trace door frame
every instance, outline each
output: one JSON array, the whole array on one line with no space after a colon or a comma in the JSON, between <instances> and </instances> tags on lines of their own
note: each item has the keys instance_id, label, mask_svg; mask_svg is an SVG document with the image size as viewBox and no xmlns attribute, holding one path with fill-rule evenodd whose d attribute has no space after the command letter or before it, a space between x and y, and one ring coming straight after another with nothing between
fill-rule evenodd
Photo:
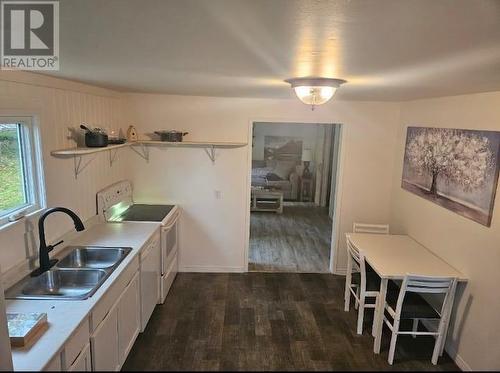
<instances>
[{"instance_id":1,"label":"door frame","mask_svg":"<svg viewBox=\"0 0 500 373\"><path fill-rule=\"evenodd\" d=\"M270 123L277 125L290 123L305 124L315 124L332 125L336 135L338 134L337 166L335 179L334 194L334 212L332 222L332 231L330 253L329 273L336 274L345 274L337 268L338 258L338 249L340 246L340 238L338 233L340 230L340 216L342 189L342 179L345 156L345 146L343 146L345 138L345 124L340 123L309 120L299 120L275 118L267 118L265 119L250 119L248 122L247 169L247 178L245 198L245 238L243 267L245 272L248 272L249 258L250 228L250 215L251 181L253 130L253 124L261 122Z\"/></svg>"}]
</instances>

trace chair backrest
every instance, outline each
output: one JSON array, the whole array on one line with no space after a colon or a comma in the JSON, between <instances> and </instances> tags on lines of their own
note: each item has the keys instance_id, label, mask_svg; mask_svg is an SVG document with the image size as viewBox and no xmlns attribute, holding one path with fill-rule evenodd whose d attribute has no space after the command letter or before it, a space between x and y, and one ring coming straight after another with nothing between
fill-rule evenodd
<instances>
[{"instance_id":1,"label":"chair backrest","mask_svg":"<svg viewBox=\"0 0 500 373\"><path fill-rule=\"evenodd\" d=\"M350 241L349 237L346 238L347 244L347 248L348 254L352 261L356 264L359 269L361 280L361 288L363 291L366 287L366 271L365 258L362 251L358 250L358 248Z\"/></svg>"},{"instance_id":2,"label":"chair backrest","mask_svg":"<svg viewBox=\"0 0 500 373\"><path fill-rule=\"evenodd\" d=\"M439 313L442 314L442 311L451 299L451 294L454 293L457 283L457 278L449 277L433 277L409 274L407 274L404 279L401 287L396 308L396 314L399 315L403 305L405 295L407 292L411 292L421 294L444 294L444 298L441 309Z\"/></svg>"},{"instance_id":3,"label":"chair backrest","mask_svg":"<svg viewBox=\"0 0 500 373\"><path fill-rule=\"evenodd\" d=\"M387 224L369 224L353 222L353 233L362 233L383 234L389 234L389 225Z\"/></svg>"}]
</instances>

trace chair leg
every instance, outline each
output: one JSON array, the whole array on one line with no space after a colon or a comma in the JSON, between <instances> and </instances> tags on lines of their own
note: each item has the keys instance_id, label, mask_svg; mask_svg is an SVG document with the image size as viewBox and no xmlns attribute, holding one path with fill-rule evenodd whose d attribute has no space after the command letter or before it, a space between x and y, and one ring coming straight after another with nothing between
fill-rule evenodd
<instances>
[{"instance_id":1,"label":"chair leg","mask_svg":"<svg viewBox=\"0 0 500 373\"><path fill-rule=\"evenodd\" d=\"M441 334L440 333L436 339L432 357L432 364L435 365L437 364L440 354L442 339L443 335Z\"/></svg>"},{"instance_id":2,"label":"chair leg","mask_svg":"<svg viewBox=\"0 0 500 373\"><path fill-rule=\"evenodd\" d=\"M356 299L355 300L355 308L357 311L360 305L358 300L359 298L360 296L360 291L358 286L356 289L356 296L358 299Z\"/></svg>"},{"instance_id":3,"label":"chair leg","mask_svg":"<svg viewBox=\"0 0 500 373\"><path fill-rule=\"evenodd\" d=\"M345 293L344 296L345 300L344 311L348 312L350 307L350 299L351 295L350 290L350 284L349 284L346 279Z\"/></svg>"},{"instance_id":4,"label":"chair leg","mask_svg":"<svg viewBox=\"0 0 500 373\"><path fill-rule=\"evenodd\" d=\"M357 334L360 334L360 336L363 332L363 325L365 306L364 308L365 303L365 299L363 297L361 300L360 298L358 313L357 330Z\"/></svg>"},{"instance_id":5,"label":"chair leg","mask_svg":"<svg viewBox=\"0 0 500 373\"><path fill-rule=\"evenodd\" d=\"M396 325L394 325L391 339L391 343L389 349L389 356L387 360L391 366L394 359L394 355L396 351L396 342L398 338L398 334L396 330Z\"/></svg>"},{"instance_id":6,"label":"chair leg","mask_svg":"<svg viewBox=\"0 0 500 373\"><path fill-rule=\"evenodd\" d=\"M345 287L344 300L345 300L344 311L348 312L350 307L350 303L351 293L350 291L352 278L352 262L350 256L348 257L347 270Z\"/></svg>"},{"instance_id":7,"label":"chair leg","mask_svg":"<svg viewBox=\"0 0 500 373\"><path fill-rule=\"evenodd\" d=\"M372 332L371 332L373 337L375 337L376 333L376 329L377 311L379 306L378 303L380 298L378 295L375 299L375 305L373 317L372 328Z\"/></svg>"},{"instance_id":8,"label":"chair leg","mask_svg":"<svg viewBox=\"0 0 500 373\"><path fill-rule=\"evenodd\" d=\"M438 328L438 335L436 339L432 357L432 364L435 365L437 364L439 357L442 353L442 347L444 344L443 338L445 338L446 334L447 321L445 319L441 319Z\"/></svg>"},{"instance_id":9,"label":"chair leg","mask_svg":"<svg viewBox=\"0 0 500 373\"><path fill-rule=\"evenodd\" d=\"M413 332L417 332L418 331L418 327L419 319L413 319L413 326L412 330ZM412 337L415 338L418 336L416 334L412 334Z\"/></svg>"},{"instance_id":10,"label":"chair leg","mask_svg":"<svg viewBox=\"0 0 500 373\"><path fill-rule=\"evenodd\" d=\"M450 315L449 313L446 313L444 321L443 331L443 335L440 348L440 356L442 356L444 352L447 335L449 329Z\"/></svg>"},{"instance_id":11,"label":"chair leg","mask_svg":"<svg viewBox=\"0 0 500 373\"><path fill-rule=\"evenodd\" d=\"M456 289L456 283L450 295L450 299L449 299L447 307L446 312L444 312L444 318L445 322L443 328L443 335L440 348L440 356L442 356L444 352L449 326L451 316L451 312L453 308L454 300Z\"/></svg>"}]
</instances>

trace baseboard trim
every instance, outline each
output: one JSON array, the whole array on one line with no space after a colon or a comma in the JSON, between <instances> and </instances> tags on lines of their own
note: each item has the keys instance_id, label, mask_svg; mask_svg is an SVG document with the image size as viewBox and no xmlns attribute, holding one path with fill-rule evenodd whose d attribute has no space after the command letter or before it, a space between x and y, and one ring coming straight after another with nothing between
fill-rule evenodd
<instances>
[{"instance_id":1,"label":"baseboard trim","mask_svg":"<svg viewBox=\"0 0 500 373\"><path fill-rule=\"evenodd\" d=\"M458 367L463 371L472 371L472 369L466 362L458 353L456 349L448 343L449 344L445 343L445 350ZM435 327L432 327L431 323L429 321L425 320L421 320L422 325L429 330L434 329L435 331Z\"/></svg>"},{"instance_id":2,"label":"baseboard trim","mask_svg":"<svg viewBox=\"0 0 500 373\"><path fill-rule=\"evenodd\" d=\"M445 349L458 367L465 372L472 372L472 369L459 354L455 353L456 354L450 354L450 352L451 348L446 348L445 346Z\"/></svg>"},{"instance_id":3,"label":"baseboard trim","mask_svg":"<svg viewBox=\"0 0 500 373\"><path fill-rule=\"evenodd\" d=\"M472 369L462 357L457 353L456 349L452 346L447 346L445 343L445 350L452 359L456 364L462 371L472 371Z\"/></svg>"},{"instance_id":4,"label":"baseboard trim","mask_svg":"<svg viewBox=\"0 0 500 373\"><path fill-rule=\"evenodd\" d=\"M194 266L179 266L179 272L197 272L204 273L202 272L211 273L241 273L246 272L246 269L243 267L217 266L199 266L194 265Z\"/></svg>"}]
</instances>

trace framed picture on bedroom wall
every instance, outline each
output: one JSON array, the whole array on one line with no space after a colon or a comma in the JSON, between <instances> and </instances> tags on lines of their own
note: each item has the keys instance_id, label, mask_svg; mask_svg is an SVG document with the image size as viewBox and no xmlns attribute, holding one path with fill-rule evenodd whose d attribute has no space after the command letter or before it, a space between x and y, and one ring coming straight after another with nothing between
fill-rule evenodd
<instances>
[{"instance_id":1,"label":"framed picture on bedroom wall","mask_svg":"<svg viewBox=\"0 0 500 373\"><path fill-rule=\"evenodd\" d=\"M291 161L300 162L302 158L302 151L303 141L301 138L282 136L264 136L264 160L270 160Z\"/></svg>"},{"instance_id":2,"label":"framed picture on bedroom wall","mask_svg":"<svg viewBox=\"0 0 500 373\"><path fill-rule=\"evenodd\" d=\"M404 157L402 181L402 188L467 218L489 227L491 223L499 171L499 156L500 132L492 131L439 128L419 127L408 127Z\"/></svg>"}]
</instances>

